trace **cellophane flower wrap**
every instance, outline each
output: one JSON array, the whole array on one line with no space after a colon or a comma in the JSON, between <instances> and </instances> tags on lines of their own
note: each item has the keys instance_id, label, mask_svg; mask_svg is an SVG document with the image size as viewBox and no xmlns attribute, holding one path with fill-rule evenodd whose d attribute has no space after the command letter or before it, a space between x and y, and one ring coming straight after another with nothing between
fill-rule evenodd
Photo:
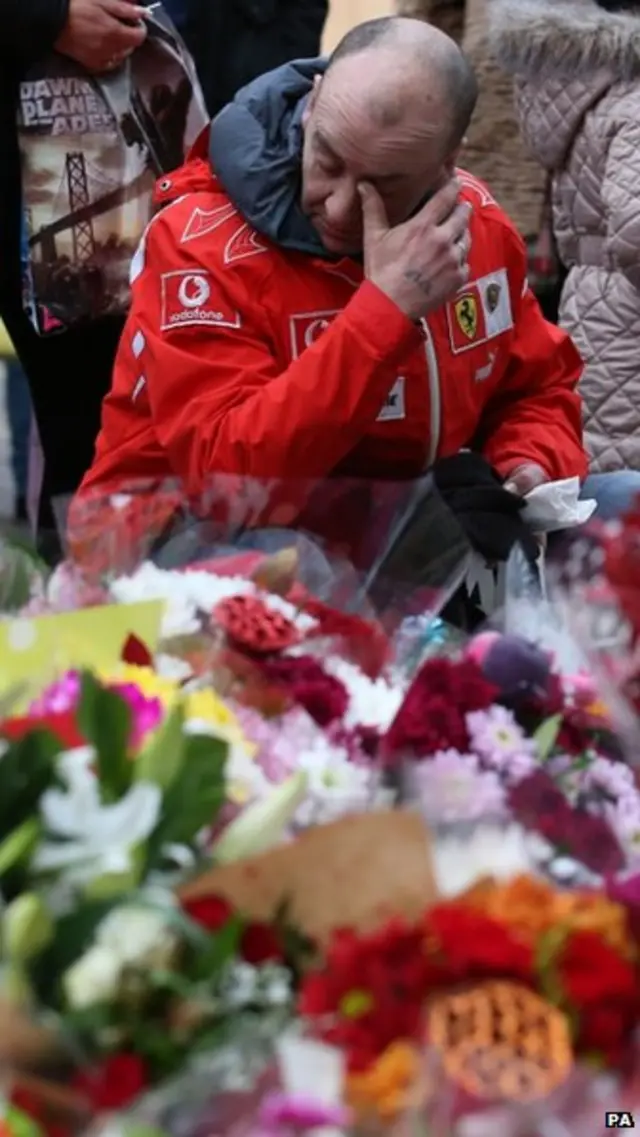
<instances>
[{"instance_id":1,"label":"cellophane flower wrap","mask_svg":"<svg viewBox=\"0 0 640 1137\"><path fill-rule=\"evenodd\" d=\"M637 768L640 739L640 579L637 574L640 563L640 507L617 522L593 524L586 532L567 541L556 550L551 567L554 600L567 628L585 657L609 706L630 764Z\"/></svg>"}]
</instances>

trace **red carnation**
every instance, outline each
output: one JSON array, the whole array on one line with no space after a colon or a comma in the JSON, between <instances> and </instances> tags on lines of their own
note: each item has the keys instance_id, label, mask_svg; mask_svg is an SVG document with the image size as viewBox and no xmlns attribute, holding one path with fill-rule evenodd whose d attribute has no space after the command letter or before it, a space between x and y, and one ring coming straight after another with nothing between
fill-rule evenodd
<instances>
[{"instance_id":1,"label":"red carnation","mask_svg":"<svg viewBox=\"0 0 640 1137\"><path fill-rule=\"evenodd\" d=\"M310 596L304 603L304 611L316 620L317 624L307 635L308 640L320 637L335 638L342 640L344 653L351 661L359 665L365 674L373 678L377 677L390 658L390 645L388 637L380 624L372 620L366 620L359 616L342 612Z\"/></svg>"},{"instance_id":2,"label":"red carnation","mask_svg":"<svg viewBox=\"0 0 640 1137\"><path fill-rule=\"evenodd\" d=\"M373 933L361 937L349 930L336 932L330 945L323 970L309 973L303 982L299 998L299 1012L304 1016L318 1020L317 1027L326 1041L345 1050L350 1071L363 1070L394 1041L415 1039L421 1029L424 999L430 984L430 969L424 950L424 934L421 928L410 927L398 920Z\"/></svg>"},{"instance_id":3,"label":"red carnation","mask_svg":"<svg viewBox=\"0 0 640 1137\"><path fill-rule=\"evenodd\" d=\"M263 670L268 681L284 688L293 700L305 709L319 726L324 727L337 720L343 718L349 703L349 695L344 685L336 678L327 673L322 666L315 658L308 656L284 657L265 662Z\"/></svg>"},{"instance_id":4,"label":"red carnation","mask_svg":"<svg viewBox=\"0 0 640 1137\"><path fill-rule=\"evenodd\" d=\"M613 1006L617 1003L624 1005L628 1003L637 1008L639 996L638 977L632 965L624 959L597 933L589 931L579 931L571 935L565 942L558 959L558 969L564 990L572 1005L579 1009L587 1005L599 1004Z\"/></svg>"},{"instance_id":5,"label":"red carnation","mask_svg":"<svg viewBox=\"0 0 640 1137\"><path fill-rule=\"evenodd\" d=\"M631 964L622 958L596 933L581 930L570 936L563 946L556 963L558 977L568 1001L578 1016L577 1048L582 1051L604 1053L610 1061L618 1061L636 1027L640 1006L640 995L637 972Z\"/></svg>"},{"instance_id":6,"label":"red carnation","mask_svg":"<svg viewBox=\"0 0 640 1137\"><path fill-rule=\"evenodd\" d=\"M139 1056L129 1053L122 1053L107 1057L102 1063L88 1071L79 1073L72 1081L72 1087L87 1099L95 1113L117 1111L130 1105L147 1087L148 1079L145 1064Z\"/></svg>"},{"instance_id":7,"label":"red carnation","mask_svg":"<svg viewBox=\"0 0 640 1137\"><path fill-rule=\"evenodd\" d=\"M452 748L464 753L470 742L465 720L466 713L488 709L496 700L499 693L497 688L486 680L476 663L470 660L456 662L446 659L434 659L426 662L416 677L385 740L385 751L390 755L408 751L418 758L429 756L440 750Z\"/></svg>"},{"instance_id":8,"label":"red carnation","mask_svg":"<svg viewBox=\"0 0 640 1137\"><path fill-rule=\"evenodd\" d=\"M440 969L440 983L451 984L466 980L495 978L512 979L530 984L533 975L534 961L531 947L517 940L510 930L497 921L459 903L438 904L426 914L425 927L430 958Z\"/></svg>"},{"instance_id":9,"label":"red carnation","mask_svg":"<svg viewBox=\"0 0 640 1137\"><path fill-rule=\"evenodd\" d=\"M509 805L514 814L524 825L545 837L551 844L564 849L573 857L587 867L600 874L615 873L624 867L625 859L621 847L606 821L582 809L573 809L550 777L543 771L537 771L512 787L509 793Z\"/></svg>"},{"instance_id":10,"label":"red carnation","mask_svg":"<svg viewBox=\"0 0 640 1137\"><path fill-rule=\"evenodd\" d=\"M182 902L182 909L188 917L208 932L218 931L228 923L232 916L234 910L226 899L216 896L204 896Z\"/></svg>"}]
</instances>

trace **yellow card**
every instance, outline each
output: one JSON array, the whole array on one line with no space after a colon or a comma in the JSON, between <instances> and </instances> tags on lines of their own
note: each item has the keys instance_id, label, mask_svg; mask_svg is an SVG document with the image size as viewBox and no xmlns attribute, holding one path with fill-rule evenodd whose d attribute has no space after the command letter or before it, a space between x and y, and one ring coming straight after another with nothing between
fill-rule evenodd
<instances>
[{"instance_id":1,"label":"yellow card","mask_svg":"<svg viewBox=\"0 0 640 1137\"><path fill-rule=\"evenodd\" d=\"M111 670L120 663L123 646L130 635L137 636L153 654L157 649L165 601L154 600L135 604L108 605L82 609L67 613L30 618L21 617L0 621L0 692L20 682L28 683L31 695L69 669Z\"/></svg>"}]
</instances>

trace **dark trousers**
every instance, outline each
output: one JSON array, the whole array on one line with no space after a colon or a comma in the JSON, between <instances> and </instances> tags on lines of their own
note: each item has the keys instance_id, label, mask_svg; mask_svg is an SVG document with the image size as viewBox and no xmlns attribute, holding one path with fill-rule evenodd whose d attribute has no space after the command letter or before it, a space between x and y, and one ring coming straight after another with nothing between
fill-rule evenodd
<instances>
[{"instance_id":1,"label":"dark trousers","mask_svg":"<svg viewBox=\"0 0 640 1137\"><path fill-rule=\"evenodd\" d=\"M51 531L54 527L51 499L75 492L84 474L92 462L96 437L99 429L102 400L109 389L114 360L123 324L120 317L108 317L91 324L47 337L38 337L20 306L14 302L0 305L0 312L27 378L32 405L40 436L44 460L44 474L39 524L42 529Z\"/></svg>"}]
</instances>

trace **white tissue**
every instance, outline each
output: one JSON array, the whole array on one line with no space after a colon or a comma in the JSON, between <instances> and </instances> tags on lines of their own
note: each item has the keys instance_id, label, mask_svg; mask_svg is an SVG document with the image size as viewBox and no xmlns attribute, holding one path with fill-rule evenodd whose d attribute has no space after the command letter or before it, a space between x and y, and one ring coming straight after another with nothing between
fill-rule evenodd
<instances>
[{"instance_id":1,"label":"white tissue","mask_svg":"<svg viewBox=\"0 0 640 1137\"><path fill-rule=\"evenodd\" d=\"M294 1029L284 1034L275 1045L281 1080L285 1092L293 1097L307 1098L327 1107L338 1107L342 1105L345 1074L344 1055L338 1049L316 1040L302 1036ZM314 1137L344 1137L343 1130L328 1126L314 1129Z\"/></svg>"},{"instance_id":2,"label":"white tissue","mask_svg":"<svg viewBox=\"0 0 640 1137\"><path fill-rule=\"evenodd\" d=\"M574 477L541 485L532 490L525 498L525 507L521 516L535 533L548 533L572 528L586 523L592 516L597 506L595 500L580 500L580 478Z\"/></svg>"},{"instance_id":3,"label":"white tissue","mask_svg":"<svg viewBox=\"0 0 640 1137\"><path fill-rule=\"evenodd\" d=\"M594 500L579 500L581 486L579 478L575 477L541 485L526 495L522 517L533 532L540 535L573 528L586 523L592 516L597 506ZM510 588L507 576L507 566L501 565L495 570L487 566L479 555L473 554L465 582L469 595L477 586L482 610L488 616L503 606ZM543 595L546 595L545 582L545 550L541 547L537 565Z\"/></svg>"}]
</instances>

